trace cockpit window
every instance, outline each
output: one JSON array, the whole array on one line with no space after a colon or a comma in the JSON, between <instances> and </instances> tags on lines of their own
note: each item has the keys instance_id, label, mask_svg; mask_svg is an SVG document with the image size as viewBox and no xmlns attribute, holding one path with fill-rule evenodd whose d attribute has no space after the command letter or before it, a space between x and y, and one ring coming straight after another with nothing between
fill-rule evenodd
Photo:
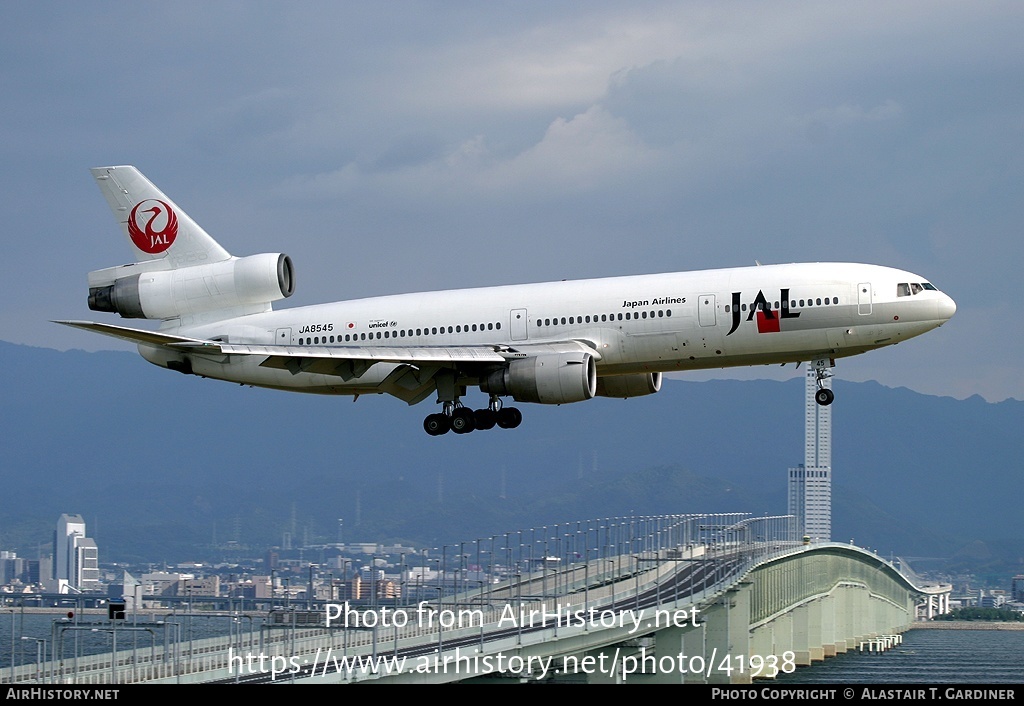
<instances>
[{"instance_id":1,"label":"cockpit window","mask_svg":"<svg viewBox=\"0 0 1024 706\"><path fill-rule=\"evenodd\" d=\"M939 291L934 286L929 283L926 282L922 283L899 283L897 286L897 296L902 297L915 295L926 290Z\"/></svg>"}]
</instances>

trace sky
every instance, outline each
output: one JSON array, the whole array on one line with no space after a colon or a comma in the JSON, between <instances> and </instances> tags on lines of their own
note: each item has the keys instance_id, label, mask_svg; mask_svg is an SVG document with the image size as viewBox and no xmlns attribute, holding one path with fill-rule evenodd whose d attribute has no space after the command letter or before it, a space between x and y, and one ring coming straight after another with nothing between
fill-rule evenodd
<instances>
[{"instance_id":1,"label":"sky","mask_svg":"<svg viewBox=\"0 0 1024 706\"><path fill-rule=\"evenodd\" d=\"M923 337L838 363L835 382L872 380L933 395L1024 400L1024 329L1019 311L1024 213L1024 4L1017 2L599 2L6 2L0 30L0 162L3 172L0 266L7 293L0 315L0 340L61 350L130 349L117 341L52 324L52 319L118 319L86 308L86 272L130 261L127 243L88 172L90 167L133 163L234 255L284 251L295 263L297 290L285 307L390 293L800 261L850 261L889 265L914 272L955 298L959 311L947 325ZM802 376L792 366L689 374L689 379Z\"/></svg>"}]
</instances>

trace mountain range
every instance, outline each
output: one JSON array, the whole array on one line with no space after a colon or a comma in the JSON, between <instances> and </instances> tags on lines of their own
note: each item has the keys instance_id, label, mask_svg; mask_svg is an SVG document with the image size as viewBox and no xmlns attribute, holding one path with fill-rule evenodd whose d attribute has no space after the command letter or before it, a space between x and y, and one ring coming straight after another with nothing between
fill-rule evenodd
<instances>
[{"instance_id":1,"label":"mountain range","mask_svg":"<svg viewBox=\"0 0 1024 706\"><path fill-rule=\"evenodd\" d=\"M521 404L524 420L520 428L428 437L421 421L435 406L427 402L411 407L386 396L340 398L256 389L162 371L129 352L59 351L0 342L3 437L0 546L30 558L49 541L60 513L81 513L104 561L182 561L214 558L230 542L255 553L292 533L294 543L397 540L421 546L479 538L523 528L614 516L698 512L786 513L786 469L803 462L804 378L802 370L789 381L691 381L667 378L659 394L627 400L598 399L559 408ZM840 379L833 383L833 539L875 549L881 554L956 560L1020 573L1024 567L1024 532L1020 527L1024 401L989 403L977 396L962 400ZM465 403L483 405L479 392Z\"/></svg>"}]
</instances>

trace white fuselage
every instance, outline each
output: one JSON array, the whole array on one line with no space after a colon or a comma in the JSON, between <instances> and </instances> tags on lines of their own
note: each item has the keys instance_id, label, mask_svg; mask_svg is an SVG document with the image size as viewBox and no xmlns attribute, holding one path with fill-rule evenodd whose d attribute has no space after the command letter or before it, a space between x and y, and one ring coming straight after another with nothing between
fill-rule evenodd
<instances>
[{"instance_id":1,"label":"white fuselage","mask_svg":"<svg viewBox=\"0 0 1024 706\"><path fill-rule=\"evenodd\" d=\"M361 347L527 347L538 344L578 341L598 352L597 375L605 376L795 362L848 356L907 340L943 324L956 310L952 299L915 274L887 267L844 263L801 263L393 295L271 311L191 326L165 326L162 330L199 339L215 339L234 344L306 346L313 352L326 348ZM376 363L359 376L346 381L334 375L262 367L252 356L193 355L191 365L197 374L251 385L332 394L371 393L395 369L396 363ZM140 351L149 361L165 366L169 354L162 349L141 344Z\"/></svg>"}]
</instances>

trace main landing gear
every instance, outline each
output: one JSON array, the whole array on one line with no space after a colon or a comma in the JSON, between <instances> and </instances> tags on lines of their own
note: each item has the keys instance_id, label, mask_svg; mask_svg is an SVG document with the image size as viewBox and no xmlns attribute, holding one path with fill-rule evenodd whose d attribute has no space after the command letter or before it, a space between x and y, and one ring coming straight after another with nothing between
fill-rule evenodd
<instances>
[{"instance_id":1,"label":"main landing gear","mask_svg":"<svg viewBox=\"0 0 1024 706\"><path fill-rule=\"evenodd\" d=\"M834 375L829 369L834 366L834 360L826 359L819 359L812 362L816 376L817 389L815 393L815 400L818 405L825 406L831 405L834 400L834 392L829 388L825 386L825 381Z\"/></svg>"},{"instance_id":2,"label":"main landing gear","mask_svg":"<svg viewBox=\"0 0 1024 706\"><path fill-rule=\"evenodd\" d=\"M443 412L428 415L423 422L425 431L432 436L442 435L451 430L458 434L465 434L477 429L486 430L496 426L507 429L518 427L522 420L522 415L518 408L510 407L503 407L500 398L491 397L487 408L474 410L463 406L458 400L443 402Z\"/></svg>"}]
</instances>

